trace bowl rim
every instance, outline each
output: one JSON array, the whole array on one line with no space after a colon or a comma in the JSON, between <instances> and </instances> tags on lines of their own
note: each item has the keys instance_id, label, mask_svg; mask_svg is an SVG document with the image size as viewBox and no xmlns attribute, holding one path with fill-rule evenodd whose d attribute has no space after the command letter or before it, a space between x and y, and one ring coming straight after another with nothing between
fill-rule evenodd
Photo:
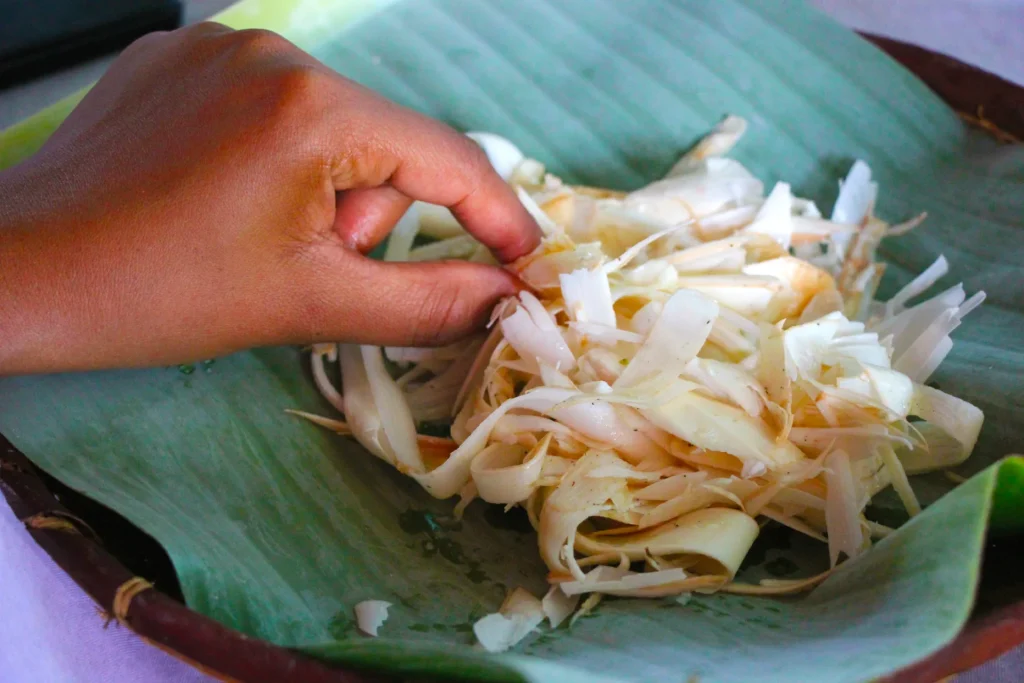
<instances>
[{"instance_id":1,"label":"bowl rim","mask_svg":"<svg viewBox=\"0 0 1024 683\"><path fill-rule=\"evenodd\" d=\"M290 681L314 683L366 683L391 679L371 673L336 667L302 653L247 636L194 611L134 575L103 547L91 529L53 496L32 463L0 433L0 491L37 544L95 601L102 611L148 643L219 680L255 683ZM982 128L1007 142L1024 140L1024 88L958 60L910 44L870 34L860 34L921 79L970 124ZM885 683L929 683L980 665L1024 643L1024 601L1000 607L981 619L972 619L952 642L923 660L882 679Z\"/></svg>"}]
</instances>

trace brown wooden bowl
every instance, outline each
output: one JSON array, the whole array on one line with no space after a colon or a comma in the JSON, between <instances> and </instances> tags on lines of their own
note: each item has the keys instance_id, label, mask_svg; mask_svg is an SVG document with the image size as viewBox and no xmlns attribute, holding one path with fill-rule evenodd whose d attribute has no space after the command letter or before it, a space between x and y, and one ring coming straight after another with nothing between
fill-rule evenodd
<instances>
[{"instance_id":1,"label":"brown wooden bowl","mask_svg":"<svg viewBox=\"0 0 1024 683\"><path fill-rule=\"evenodd\" d=\"M0 488L15 514L24 521L31 535L53 560L106 611L149 643L219 679L253 683L363 683L385 679L371 673L339 669L295 651L245 636L185 607L169 559L157 543L115 513L65 487L41 471L0 434ZM930 683L982 664L1024 642L1024 585L1014 571L1024 546L1024 536L990 541L983 561L984 569L974 614L960 635L950 644L927 659L884 679L890 683ZM917 75L967 120L1008 141L1024 139L1024 89L956 60L892 40L871 36L864 36ZM144 589L126 602L122 587L139 575L161 587Z\"/></svg>"}]
</instances>

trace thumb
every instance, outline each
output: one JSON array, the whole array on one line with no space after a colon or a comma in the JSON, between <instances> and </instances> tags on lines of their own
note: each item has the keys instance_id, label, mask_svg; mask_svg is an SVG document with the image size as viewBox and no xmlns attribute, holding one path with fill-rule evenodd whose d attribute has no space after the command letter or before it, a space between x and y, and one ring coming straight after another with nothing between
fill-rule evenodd
<instances>
[{"instance_id":1,"label":"thumb","mask_svg":"<svg viewBox=\"0 0 1024 683\"><path fill-rule=\"evenodd\" d=\"M512 274L493 266L459 261L417 263L407 262L397 263L376 261L347 250L342 267L346 277L339 277L337 269L315 285L323 305L315 336L319 342L328 340L394 346L434 346L449 343L483 326L497 302L518 292L523 286Z\"/></svg>"}]
</instances>

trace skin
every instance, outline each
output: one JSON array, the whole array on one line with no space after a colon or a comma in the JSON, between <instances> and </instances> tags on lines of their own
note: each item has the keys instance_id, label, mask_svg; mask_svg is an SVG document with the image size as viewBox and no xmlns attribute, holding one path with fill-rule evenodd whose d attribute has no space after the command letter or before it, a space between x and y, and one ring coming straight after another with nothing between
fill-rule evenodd
<instances>
[{"instance_id":1,"label":"skin","mask_svg":"<svg viewBox=\"0 0 1024 683\"><path fill-rule=\"evenodd\" d=\"M522 286L501 268L460 262L392 264L370 260L364 255L382 241L414 198L450 207L464 227L505 263L530 252L540 240L537 226L473 142L444 125L396 105L333 72L275 33L236 30L209 23L144 37L128 48L36 156L0 176L0 375L162 365L207 358L254 346L340 341L386 345L423 346L446 343L480 325L496 302Z\"/></svg>"}]
</instances>

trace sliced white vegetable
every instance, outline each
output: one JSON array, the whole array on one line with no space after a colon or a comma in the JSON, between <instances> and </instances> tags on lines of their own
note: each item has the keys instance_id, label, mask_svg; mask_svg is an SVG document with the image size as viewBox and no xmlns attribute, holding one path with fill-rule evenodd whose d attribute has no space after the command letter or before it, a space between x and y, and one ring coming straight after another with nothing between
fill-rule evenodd
<instances>
[{"instance_id":1,"label":"sliced white vegetable","mask_svg":"<svg viewBox=\"0 0 1024 683\"><path fill-rule=\"evenodd\" d=\"M903 466L892 447L884 443L879 450L895 491L896 491L909 515L914 516L920 513L922 508L910 484Z\"/></svg>"},{"instance_id":2,"label":"sliced white vegetable","mask_svg":"<svg viewBox=\"0 0 1024 683\"><path fill-rule=\"evenodd\" d=\"M577 393L561 389L540 388L504 402L495 410L488 415L480 423L440 467L428 473L412 475L430 494L438 498L447 498L457 494L470 479L470 469L472 461L485 447L494 425L510 410L519 407L537 411L549 410L555 405L573 396Z\"/></svg>"},{"instance_id":3,"label":"sliced white vegetable","mask_svg":"<svg viewBox=\"0 0 1024 683\"><path fill-rule=\"evenodd\" d=\"M500 324L503 335L508 342L525 361L535 364L539 361L557 369L568 370L574 366L575 359L560 332L556 329L541 329L534 318L523 308L519 308L510 315L502 320Z\"/></svg>"},{"instance_id":4,"label":"sliced white vegetable","mask_svg":"<svg viewBox=\"0 0 1024 683\"><path fill-rule=\"evenodd\" d=\"M516 188L518 198L537 223L543 233L549 236L560 232L558 227L537 204L527 192L520 187Z\"/></svg>"},{"instance_id":5,"label":"sliced white vegetable","mask_svg":"<svg viewBox=\"0 0 1024 683\"><path fill-rule=\"evenodd\" d=\"M406 365L424 362L432 357L435 349L426 348L404 347L384 347L384 353L388 360L401 365Z\"/></svg>"},{"instance_id":6,"label":"sliced white vegetable","mask_svg":"<svg viewBox=\"0 0 1024 683\"><path fill-rule=\"evenodd\" d=\"M335 385L328 376L324 361L326 356L315 349L311 356L311 368L315 383L321 394L337 410L341 413L345 413L345 405L343 396L337 389Z\"/></svg>"},{"instance_id":7,"label":"sliced white vegetable","mask_svg":"<svg viewBox=\"0 0 1024 683\"><path fill-rule=\"evenodd\" d=\"M360 631L370 636L377 637L379 629L387 619L388 615L388 609L392 606L389 602L378 600L369 600L358 603L354 609L357 625Z\"/></svg>"},{"instance_id":8,"label":"sliced white vegetable","mask_svg":"<svg viewBox=\"0 0 1024 683\"><path fill-rule=\"evenodd\" d=\"M673 294L665 304L647 339L624 370L614 385L617 390L634 386L656 374L678 377L703 346L718 315L718 305L706 296L692 290L679 290Z\"/></svg>"},{"instance_id":9,"label":"sliced white vegetable","mask_svg":"<svg viewBox=\"0 0 1024 683\"><path fill-rule=\"evenodd\" d=\"M878 192L878 184L873 182L870 167L863 161L857 160L851 168L845 180L840 183L840 190L831 215L831 220L838 223L859 224L868 216L876 201Z\"/></svg>"},{"instance_id":10,"label":"sliced white vegetable","mask_svg":"<svg viewBox=\"0 0 1024 683\"><path fill-rule=\"evenodd\" d=\"M708 450L728 453L745 461L752 460L761 462L770 470L801 460L804 456L797 448L787 441L778 441L763 420L752 417L739 408L690 392L677 397L666 404L640 411L655 425L696 446Z\"/></svg>"},{"instance_id":11,"label":"sliced white vegetable","mask_svg":"<svg viewBox=\"0 0 1024 683\"><path fill-rule=\"evenodd\" d=\"M420 202L414 202L413 206L416 208L419 219L419 233L438 240L467 235L465 230L450 211L446 207Z\"/></svg>"},{"instance_id":12,"label":"sliced white vegetable","mask_svg":"<svg viewBox=\"0 0 1024 683\"><path fill-rule=\"evenodd\" d=\"M782 305L776 315L782 318L794 318L808 307L813 300L819 299L819 306L823 307L827 304L831 310L826 310L816 316L810 316L808 320L814 320L834 310L839 310L841 303L833 277L826 271L798 258L784 256L743 267L743 274L774 277L785 286L783 293L786 297L780 302ZM827 297L833 296L831 302Z\"/></svg>"},{"instance_id":13,"label":"sliced white vegetable","mask_svg":"<svg viewBox=\"0 0 1024 683\"><path fill-rule=\"evenodd\" d=\"M863 550L864 538L860 520L861 508L858 503L857 486L851 469L849 455L841 450L836 450L825 457L825 475L828 494L826 500L826 516L830 559L832 567L836 565L842 553L851 559L857 557Z\"/></svg>"},{"instance_id":14,"label":"sliced white vegetable","mask_svg":"<svg viewBox=\"0 0 1024 683\"><path fill-rule=\"evenodd\" d=\"M731 159L709 158L688 168L686 173L669 177L651 184L630 194L625 201L626 206L646 216L659 219L666 227L692 219L710 215L727 208L737 207L760 202L763 195L763 184L738 162Z\"/></svg>"},{"instance_id":15,"label":"sliced white vegetable","mask_svg":"<svg viewBox=\"0 0 1024 683\"><path fill-rule=\"evenodd\" d=\"M549 623L552 628L556 628L575 611L580 599L579 595L573 596L566 595L557 585L551 587L547 593L541 600L542 610Z\"/></svg>"},{"instance_id":16,"label":"sliced white vegetable","mask_svg":"<svg viewBox=\"0 0 1024 683\"><path fill-rule=\"evenodd\" d=\"M569 569L563 558L563 550L570 539L575 537L577 527L588 518L613 506L612 499L625 493L626 485L625 480L587 477L589 472L603 465L623 464L621 460L612 454L592 451L581 458L565 476L559 485L546 499L541 512L538 532L541 554L550 569L555 572L568 573Z\"/></svg>"},{"instance_id":17,"label":"sliced white vegetable","mask_svg":"<svg viewBox=\"0 0 1024 683\"><path fill-rule=\"evenodd\" d=\"M836 383L837 387L861 394L871 401L879 403L896 416L905 417L909 411L913 394L913 381L901 372L863 362L860 366L862 370L861 374L854 377L839 378Z\"/></svg>"},{"instance_id":18,"label":"sliced white vegetable","mask_svg":"<svg viewBox=\"0 0 1024 683\"><path fill-rule=\"evenodd\" d=\"M374 406L379 416L382 427L381 446L394 457L394 464L402 473L415 472L422 472L425 468L419 452L415 422L408 404L402 392L388 372L384 364L381 348L374 346L359 346Z\"/></svg>"},{"instance_id":19,"label":"sliced white vegetable","mask_svg":"<svg viewBox=\"0 0 1024 683\"><path fill-rule=\"evenodd\" d=\"M762 205L753 222L744 229L745 232L764 234L769 236L776 240L783 249L788 249L792 241L793 229L793 199L789 184L780 181L775 186Z\"/></svg>"},{"instance_id":20,"label":"sliced white vegetable","mask_svg":"<svg viewBox=\"0 0 1024 683\"><path fill-rule=\"evenodd\" d=\"M534 630L546 617L540 600L522 588L516 588L506 599L499 612L488 615L474 623L473 630L478 642L488 652L497 653L504 652L517 644Z\"/></svg>"},{"instance_id":21,"label":"sliced white vegetable","mask_svg":"<svg viewBox=\"0 0 1024 683\"><path fill-rule=\"evenodd\" d=\"M879 441L889 441L902 444L908 447L912 444L909 439L899 434L894 433L881 424L871 424L857 427L792 428L789 433L789 438L792 443L810 449L826 449L838 439L857 439L864 443L869 444Z\"/></svg>"},{"instance_id":22,"label":"sliced white vegetable","mask_svg":"<svg viewBox=\"0 0 1024 683\"><path fill-rule=\"evenodd\" d=\"M470 469L479 497L490 503L505 504L515 503L525 500L532 493L541 474L545 458L552 436L548 434L530 451L522 447L498 443L488 446L473 459Z\"/></svg>"},{"instance_id":23,"label":"sliced white vegetable","mask_svg":"<svg viewBox=\"0 0 1024 683\"><path fill-rule=\"evenodd\" d=\"M969 456L975 445L983 424L984 416L981 410L966 401L924 385L915 385L910 414L920 417L928 423L915 425L926 439L928 449L900 450L900 458L907 473L914 474L940 468L951 467L961 463Z\"/></svg>"},{"instance_id":24,"label":"sliced white vegetable","mask_svg":"<svg viewBox=\"0 0 1024 683\"><path fill-rule=\"evenodd\" d=\"M628 330L623 330L595 323L586 323L570 322L569 327L581 335L601 344L612 346L621 341L636 344L643 344L645 336Z\"/></svg>"},{"instance_id":25,"label":"sliced white vegetable","mask_svg":"<svg viewBox=\"0 0 1024 683\"><path fill-rule=\"evenodd\" d=\"M339 345L339 361L341 366L343 388L349 402L349 409L346 413L346 420L354 436L360 444L376 456L393 465L397 462L394 452L384 437L380 412L376 407L359 345Z\"/></svg>"},{"instance_id":26,"label":"sliced white vegetable","mask_svg":"<svg viewBox=\"0 0 1024 683\"><path fill-rule=\"evenodd\" d=\"M907 302L917 296L924 293L949 271L949 265L943 254L937 260L894 295L886 304L886 317L891 317L896 313L902 312Z\"/></svg>"},{"instance_id":27,"label":"sliced white vegetable","mask_svg":"<svg viewBox=\"0 0 1024 683\"><path fill-rule=\"evenodd\" d=\"M686 365L682 376L704 386L715 397L733 404L743 409L748 415L756 417L760 414L765 405L764 391L753 375L736 365L710 359L695 358Z\"/></svg>"},{"instance_id":28,"label":"sliced white vegetable","mask_svg":"<svg viewBox=\"0 0 1024 683\"><path fill-rule=\"evenodd\" d=\"M576 550L592 555L603 553L624 553L630 560L639 561L652 554L658 557L680 556L697 561L691 566L690 573L699 572L716 579L730 578L734 576L759 532L759 526L755 520L742 511L721 507L712 507L689 512L671 522L633 534L608 536L582 535L576 539Z\"/></svg>"},{"instance_id":29,"label":"sliced white vegetable","mask_svg":"<svg viewBox=\"0 0 1024 683\"><path fill-rule=\"evenodd\" d=\"M747 128L747 121L741 117L733 115L729 115L715 126L712 131L685 154L672 168L666 177L672 177L692 172L701 162L709 158L722 157L728 154L745 133Z\"/></svg>"},{"instance_id":30,"label":"sliced white vegetable","mask_svg":"<svg viewBox=\"0 0 1024 683\"><path fill-rule=\"evenodd\" d=\"M409 251L405 260L418 262L465 258L471 256L480 244L471 235L463 234L427 244L414 248Z\"/></svg>"},{"instance_id":31,"label":"sliced white vegetable","mask_svg":"<svg viewBox=\"0 0 1024 683\"><path fill-rule=\"evenodd\" d=\"M612 328L616 328L616 317L614 312L607 274L601 269L590 271L581 269L560 276L561 289L567 312L573 321L594 323Z\"/></svg>"},{"instance_id":32,"label":"sliced white vegetable","mask_svg":"<svg viewBox=\"0 0 1024 683\"><path fill-rule=\"evenodd\" d=\"M708 477L707 472L696 471L678 474L664 479L645 487L634 494L637 499L646 500L663 501L668 500L680 494L689 487L703 483Z\"/></svg>"},{"instance_id":33,"label":"sliced white vegetable","mask_svg":"<svg viewBox=\"0 0 1024 683\"><path fill-rule=\"evenodd\" d=\"M586 593L598 592L608 594L628 594L639 589L666 586L684 581L689 576L681 569L669 569L665 570L647 573L630 573L616 580L604 581L572 581L561 584L561 590L567 595L576 596Z\"/></svg>"}]
</instances>

